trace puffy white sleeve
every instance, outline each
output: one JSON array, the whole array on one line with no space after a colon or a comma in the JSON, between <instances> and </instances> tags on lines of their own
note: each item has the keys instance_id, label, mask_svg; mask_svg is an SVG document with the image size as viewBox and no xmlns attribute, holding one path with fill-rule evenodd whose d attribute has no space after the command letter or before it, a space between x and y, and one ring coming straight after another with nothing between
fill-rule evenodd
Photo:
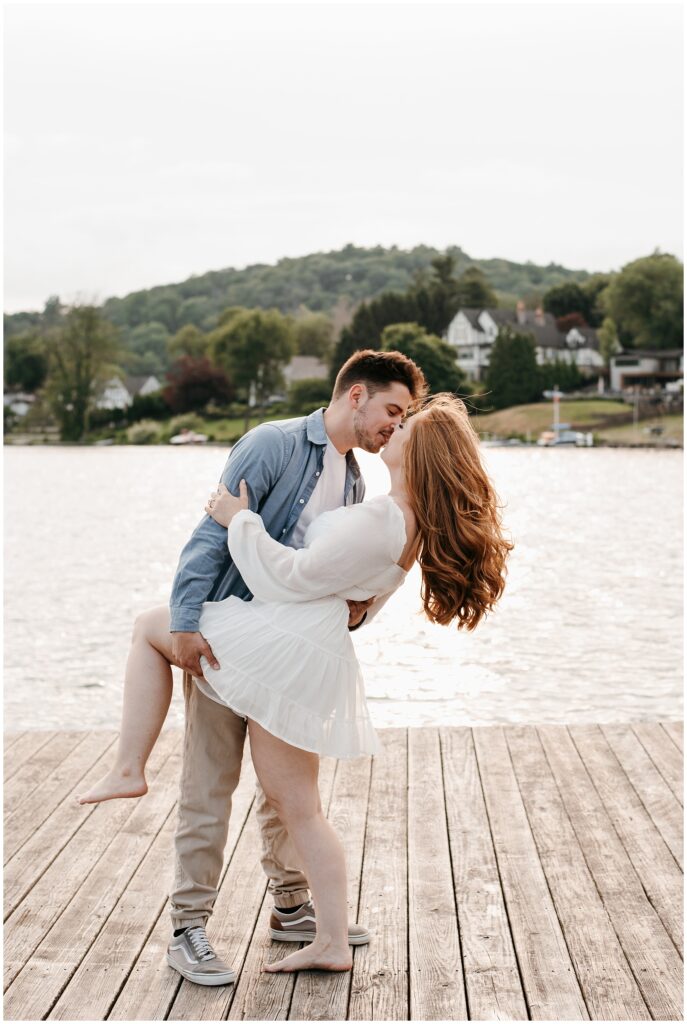
<instances>
[{"instance_id":1,"label":"puffy white sleeve","mask_svg":"<svg viewBox=\"0 0 687 1024\"><path fill-rule=\"evenodd\" d=\"M269 536L259 515L248 510L238 512L229 525L227 540L231 556L251 592L260 600L274 602L303 602L339 593L351 586L360 586L393 564L402 551L405 530L401 522L402 536L396 519L395 528L389 529L389 510L385 502L358 503L343 509L338 521L308 547L297 550L283 545Z\"/></svg>"}]
</instances>

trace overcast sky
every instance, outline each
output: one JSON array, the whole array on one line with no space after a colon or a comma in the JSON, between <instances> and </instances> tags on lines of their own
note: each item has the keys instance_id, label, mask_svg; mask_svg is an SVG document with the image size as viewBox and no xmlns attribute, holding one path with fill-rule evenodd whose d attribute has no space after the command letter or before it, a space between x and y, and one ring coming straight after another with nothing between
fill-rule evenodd
<instances>
[{"instance_id":1,"label":"overcast sky","mask_svg":"<svg viewBox=\"0 0 687 1024\"><path fill-rule=\"evenodd\" d=\"M612 270L657 248L682 256L682 17L680 4L462 5L264 5L11 5L5 7L5 310L40 309L50 294L95 301L213 270L354 245L459 245L475 258L497 257L595 270Z\"/></svg>"}]
</instances>

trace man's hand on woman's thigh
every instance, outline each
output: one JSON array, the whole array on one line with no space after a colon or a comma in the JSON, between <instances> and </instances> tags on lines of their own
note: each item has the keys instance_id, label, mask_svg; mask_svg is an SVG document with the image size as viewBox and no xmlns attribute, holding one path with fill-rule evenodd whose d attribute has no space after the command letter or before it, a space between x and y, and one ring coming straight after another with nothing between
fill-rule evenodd
<instances>
[{"instance_id":1,"label":"man's hand on woman's thigh","mask_svg":"<svg viewBox=\"0 0 687 1024\"><path fill-rule=\"evenodd\" d=\"M203 673L199 657L204 656L213 669L219 669L219 665L210 646L200 632L173 632L172 637L172 651L175 664L197 677L202 677Z\"/></svg>"}]
</instances>

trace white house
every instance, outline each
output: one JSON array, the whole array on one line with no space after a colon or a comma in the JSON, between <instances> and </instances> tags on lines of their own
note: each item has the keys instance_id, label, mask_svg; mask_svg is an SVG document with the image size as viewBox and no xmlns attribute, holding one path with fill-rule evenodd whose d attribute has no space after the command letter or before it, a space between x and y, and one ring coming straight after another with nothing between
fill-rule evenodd
<instances>
[{"instance_id":1,"label":"white house","mask_svg":"<svg viewBox=\"0 0 687 1024\"><path fill-rule=\"evenodd\" d=\"M621 391L629 387L638 386L645 388L657 386L664 387L668 384L681 381L684 373L684 353L682 349L673 349L669 350L623 350L610 358L610 386L612 390Z\"/></svg>"},{"instance_id":2,"label":"white house","mask_svg":"<svg viewBox=\"0 0 687 1024\"><path fill-rule=\"evenodd\" d=\"M125 381L115 377L111 379L106 383L95 404L97 408L110 410L126 408L131 405L135 396L141 396L150 394L160 390L162 385L154 375L128 377Z\"/></svg>"},{"instance_id":3,"label":"white house","mask_svg":"<svg viewBox=\"0 0 687 1024\"><path fill-rule=\"evenodd\" d=\"M25 416L31 407L35 400L35 395L26 393L8 393L3 395L4 406L9 408L13 414L21 417Z\"/></svg>"},{"instance_id":4,"label":"white house","mask_svg":"<svg viewBox=\"0 0 687 1024\"><path fill-rule=\"evenodd\" d=\"M574 327L565 333L560 331L553 316L539 308L533 312L526 310L523 302L519 302L515 311L496 308L485 309L465 308L459 310L444 333L445 339L457 349L457 362L470 378L476 381L482 380L490 359L490 353L500 328L506 326L529 333L534 339L537 363L540 365L558 360L576 364L583 372L591 373L603 367L596 331L588 327Z\"/></svg>"}]
</instances>

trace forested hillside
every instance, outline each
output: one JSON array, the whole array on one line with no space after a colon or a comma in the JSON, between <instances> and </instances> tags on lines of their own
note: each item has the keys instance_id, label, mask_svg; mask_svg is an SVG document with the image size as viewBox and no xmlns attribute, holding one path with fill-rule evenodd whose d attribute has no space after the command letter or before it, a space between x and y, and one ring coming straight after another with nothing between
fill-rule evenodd
<instances>
[{"instance_id":1,"label":"forested hillside","mask_svg":"<svg viewBox=\"0 0 687 1024\"><path fill-rule=\"evenodd\" d=\"M281 260L275 265L258 264L239 270L229 268L191 277L185 281L134 292L120 298L110 297L103 305L104 316L122 329L125 339L128 332L146 327L173 334L188 323L206 331L215 327L220 313L230 306L276 308L286 313L296 313L301 307L334 315L334 320L346 321L359 303L389 290L402 291L424 274L429 272L431 261L440 251L424 245L408 250L347 246L340 250ZM555 264L541 267L529 262L522 264L500 259L473 260L458 246L446 250L455 257L458 275L470 266L480 267L502 305L514 305L519 297L531 304L540 301L543 293L554 285L570 281L585 281L589 275L586 271L572 271ZM10 335L45 326L44 314L26 312L5 316L5 331Z\"/></svg>"}]
</instances>

